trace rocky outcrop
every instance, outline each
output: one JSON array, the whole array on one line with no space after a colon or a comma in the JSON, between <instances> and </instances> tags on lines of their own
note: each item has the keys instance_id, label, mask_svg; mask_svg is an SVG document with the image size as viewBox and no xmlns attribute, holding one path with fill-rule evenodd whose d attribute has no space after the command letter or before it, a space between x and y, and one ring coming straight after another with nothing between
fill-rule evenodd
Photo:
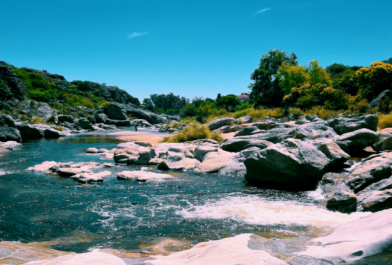
<instances>
[{"instance_id":1,"label":"rocky outcrop","mask_svg":"<svg viewBox=\"0 0 392 265\"><path fill-rule=\"evenodd\" d=\"M336 168L341 167L349 158L350 160L350 155L349 155L341 149L339 145L334 142L333 140L323 138L325 139L320 139L312 141L310 141L310 143L315 145L319 151L320 151L326 155L330 161L329 166L331 168Z\"/></svg>"},{"instance_id":2,"label":"rocky outcrop","mask_svg":"<svg viewBox=\"0 0 392 265\"><path fill-rule=\"evenodd\" d=\"M11 117L11 116L4 114L0 114L0 141L14 141L21 142L22 139L19 130L18 130L14 121Z\"/></svg>"},{"instance_id":3,"label":"rocky outcrop","mask_svg":"<svg viewBox=\"0 0 392 265\"><path fill-rule=\"evenodd\" d=\"M130 104L128 105L126 105L126 113L129 114L134 117L145 120L152 124L165 123L166 123L167 119L166 117L153 113L149 111L140 109L135 107Z\"/></svg>"},{"instance_id":4,"label":"rocky outcrop","mask_svg":"<svg viewBox=\"0 0 392 265\"><path fill-rule=\"evenodd\" d=\"M222 143L221 148L226 151L233 152L239 152L248 148L253 147L257 147L261 149L265 149L269 146L273 145L273 143L265 140L243 139L236 138L233 138L226 140Z\"/></svg>"},{"instance_id":5,"label":"rocky outcrop","mask_svg":"<svg viewBox=\"0 0 392 265\"><path fill-rule=\"evenodd\" d=\"M248 127L243 127L239 132L234 135L234 137L245 136L251 135L255 130L257 130L259 129L255 126L250 126Z\"/></svg>"},{"instance_id":6,"label":"rocky outcrop","mask_svg":"<svg viewBox=\"0 0 392 265\"><path fill-rule=\"evenodd\" d=\"M218 129L223 126L230 125L234 123L235 123L235 119L226 117L227 118L222 118L215 120L212 121L207 124L211 132L212 131Z\"/></svg>"},{"instance_id":7,"label":"rocky outcrop","mask_svg":"<svg viewBox=\"0 0 392 265\"><path fill-rule=\"evenodd\" d=\"M96 122L99 123L103 123L105 124L108 118L108 116L107 115L103 113L100 113L96 115Z\"/></svg>"},{"instance_id":8,"label":"rocky outcrop","mask_svg":"<svg viewBox=\"0 0 392 265\"><path fill-rule=\"evenodd\" d=\"M45 122L55 121L55 117L59 115L59 111L51 108L47 103L43 102L39 102L32 100L23 100L25 101L20 101L18 105L22 112L26 113L31 117L35 116L38 117L43 118Z\"/></svg>"},{"instance_id":9,"label":"rocky outcrop","mask_svg":"<svg viewBox=\"0 0 392 265\"><path fill-rule=\"evenodd\" d=\"M384 90L384 91L380 93L377 97L368 104L368 108L372 109L373 108L379 108L380 104L380 103L383 99L383 98L387 97L391 97L392 95L392 91L388 90Z\"/></svg>"},{"instance_id":10,"label":"rocky outcrop","mask_svg":"<svg viewBox=\"0 0 392 265\"><path fill-rule=\"evenodd\" d=\"M88 119L81 117L83 118L79 118L78 121L78 125L83 129L87 130L91 130L93 129L92 124Z\"/></svg>"},{"instance_id":11,"label":"rocky outcrop","mask_svg":"<svg viewBox=\"0 0 392 265\"><path fill-rule=\"evenodd\" d=\"M352 264L378 264L380 263L367 262L365 261L367 257L381 253L390 251L392 244L392 209L389 209L375 213L363 218L349 222L337 228L330 234L324 237L318 238L313 240L315 244L313 246L309 246L304 252L297 253L298 255L309 256L320 259L324 259L336 264L341 264L345 263Z\"/></svg>"},{"instance_id":12,"label":"rocky outcrop","mask_svg":"<svg viewBox=\"0 0 392 265\"><path fill-rule=\"evenodd\" d=\"M109 119L120 120L127 120L126 111L123 105L118 103L112 102L108 107L107 111Z\"/></svg>"},{"instance_id":13,"label":"rocky outcrop","mask_svg":"<svg viewBox=\"0 0 392 265\"><path fill-rule=\"evenodd\" d=\"M243 128L242 127L241 125L234 125L232 126L228 125L224 125L226 126L223 126L213 131L217 131L221 133L227 133L239 131Z\"/></svg>"},{"instance_id":14,"label":"rocky outcrop","mask_svg":"<svg viewBox=\"0 0 392 265\"><path fill-rule=\"evenodd\" d=\"M342 149L346 152L352 156L354 156L359 153L365 148L379 142L380 137L378 133L375 132L368 129L360 129L355 131L347 133L346 133L337 138L337 142Z\"/></svg>"},{"instance_id":15,"label":"rocky outcrop","mask_svg":"<svg viewBox=\"0 0 392 265\"><path fill-rule=\"evenodd\" d=\"M3 101L11 99L24 100L24 99L26 95L26 88L22 80L16 75L11 67L6 63L2 61L0 61L0 80L3 80L4 82L2 85L0 82L0 101Z\"/></svg>"},{"instance_id":16,"label":"rocky outcrop","mask_svg":"<svg viewBox=\"0 0 392 265\"><path fill-rule=\"evenodd\" d=\"M386 190L372 191L367 193L363 200L361 200L361 206L363 210L364 211L368 211L375 212L383 210L392 208L392 189L388 189Z\"/></svg>"},{"instance_id":17,"label":"rocky outcrop","mask_svg":"<svg viewBox=\"0 0 392 265\"><path fill-rule=\"evenodd\" d=\"M324 172L325 168L329 165L330 161L324 154L311 144L297 139L287 139L281 143L269 146L265 149L256 151L248 155L244 161L247 171L245 177L249 182L258 183L268 183L280 186L298 185L302 185L306 182L316 181Z\"/></svg>"},{"instance_id":18,"label":"rocky outcrop","mask_svg":"<svg viewBox=\"0 0 392 265\"><path fill-rule=\"evenodd\" d=\"M388 150L392 150L392 134L386 133L379 133L379 141L373 144L372 146L373 150L378 152Z\"/></svg>"},{"instance_id":19,"label":"rocky outcrop","mask_svg":"<svg viewBox=\"0 0 392 265\"><path fill-rule=\"evenodd\" d=\"M373 131L377 131L378 119L378 118L377 114L367 115L355 114L357 115L351 115L347 117L341 117L329 120L328 121L328 125L334 129L336 133L340 135L355 131L361 129L368 129Z\"/></svg>"}]
</instances>

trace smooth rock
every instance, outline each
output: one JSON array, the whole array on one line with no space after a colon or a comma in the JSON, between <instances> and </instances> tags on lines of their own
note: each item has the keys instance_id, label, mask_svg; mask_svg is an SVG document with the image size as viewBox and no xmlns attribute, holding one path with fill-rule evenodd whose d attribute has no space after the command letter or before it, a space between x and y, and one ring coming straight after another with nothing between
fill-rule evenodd
<instances>
[{"instance_id":1,"label":"smooth rock","mask_svg":"<svg viewBox=\"0 0 392 265\"><path fill-rule=\"evenodd\" d=\"M78 125L83 129L88 130L92 130L93 128L91 122L85 118L79 118L78 121Z\"/></svg>"},{"instance_id":2,"label":"smooth rock","mask_svg":"<svg viewBox=\"0 0 392 265\"><path fill-rule=\"evenodd\" d=\"M261 149L264 149L274 144L274 143L265 140L249 139L243 139L235 138L235 137L225 141L225 142L221 144L221 148L226 151L233 152L239 152L243 150L247 149L251 147L257 147Z\"/></svg>"},{"instance_id":3,"label":"smooth rock","mask_svg":"<svg viewBox=\"0 0 392 265\"><path fill-rule=\"evenodd\" d=\"M252 116L243 116L239 118L235 121L239 122L240 121L245 124L250 123L252 123L254 119L253 118Z\"/></svg>"},{"instance_id":4,"label":"smooth rock","mask_svg":"<svg viewBox=\"0 0 392 265\"><path fill-rule=\"evenodd\" d=\"M328 121L328 125L334 129L337 134L341 135L361 129L366 129L374 131L377 131L378 122L378 118L377 114L372 114L370 115L353 115L350 117L341 117L329 120Z\"/></svg>"},{"instance_id":5,"label":"smooth rock","mask_svg":"<svg viewBox=\"0 0 392 265\"><path fill-rule=\"evenodd\" d=\"M15 123L11 116L4 114L0 114L0 141L5 141L3 142L10 141L14 141L21 142L22 138L18 129L17 128Z\"/></svg>"},{"instance_id":6,"label":"smooth rock","mask_svg":"<svg viewBox=\"0 0 392 265\"><path fill-rule=\"evenodd\" d=\"M182 160L175 162L166 161L166 160L160 163L157 168L161 170L169 170L167 169L176 170L190 170L195 168L199 166L201 164L200 163L197 159L187 158L182 159Z\"/></svg>"},{"instance_id":7,"label":"smooth rock","mask_svg":"<svg viewBox=\"0 0 392 265\"><path fill-rule=\"evenodd\" d=\"M9 150L12 150L18 148L22 146L23 145L15 141L8 141L6 142L0 142L0 147L5 148Z\"/></svg>"},{"instance_id":8,"label":"smooth rock","mask_svg":"<svg viewBox=\"0 0 392 265\"><path fill-rule=\"evenodd\" d=\"M209 146L205 146L201 145L202 146L197 146L194 151L194 157L200 161L203 161L204 158L207 153L212 152L217 152L218 150L218 148L213 147Z\"/></svg>"},{"instance_id":9,"label":"smooth rock","mask_svg":"<svg viewBox=\"0 0 392 265\"><path fill-rule=\"evenodd\" d=\"M346 151L344 147L342 148L344 151L354 157L356 153L363 151L364 148L372 145L378 142L380 137L379 138L379 134L375 132L368 129L362 129L347 133L341 135L339 138L335 139L339 142L343 142L347 143L346 146Z\"/></svg>"},{"instance_id":10,"label":"smooth rock","mask_svg":"<svg viewBox=\"0 0 392 265\"><path fill-rule=\"evenodd\" d=\"M256 126L250 126L248 127L243 127L239 132L234 135L234 137L243 136L247 136L253 134L251 133L258 129Z\"/></svg>"},{"instance_id":11,"label":"smooth rock","mask_svg":"<svg viewBox=\"0 0 392 265\"><path fill-rule=\"evenodd\" d=\"M341 167L349 158L350 160L350 155L349 155L340 148L340 146L330 139L319 139L321 140L316 140L312 143L317 147L317 149L326 155L330 160L329 167L335 168L336 167Z\"/></svg>"},{"instance_id":12,"label":"smooth rock","mask_svg":"<svg viewBox=\"0 0 392 265\"><path fill-rule=\"evenodd\" d=\"M355 194L343 191L335 193L327 202L327 206L326 204L327 209L346 213L355 212L357 207L357 198Z\"/></svg>"},{"instance_id":13,"label":"smooth rock","mask_svg":"<svg viewBox=\"0 0 392 265\"><path fill-rule=\"evenodd\" d=\"M46 172L51 168L59 164L58 162L52 161L46 161L42 163L26 169L28 171L42 172Z\"/></svg>"},{"instance_id":14,"label":"smooth rock","mask_svg":"<svg viewBox=\"0 0 392 265\"><path fill-rule=\"evenodd\" d=\"M366 193L365 199L361 201L361 205L363 209L363 211L368 211L375 212L383 210L392 208L392 189L389 189L385 190L377 191L373 191Z\"/></svg>"},{"instance_id":15,"label":"smooth rock","mask_svg":"<svg viewBox=\"0 0 392 265\"><path fill-rule=\"evenodd\" d=\"M172 176L167 174L157 173L146 171L121 171L123 172L116 173L118 179L128 180L145 181L154 180L171 179L174 177Z\"/></svg>"},{"instance_id":16,"label":"smooth rock","mask_svg":"<svg viewBox=\"0 0 392 265\"><path fill-rule=\"evenodd\" d=\"M112 175L112 172L108 171L101 171L103 172L95 173L84 173L76 175L71 176L71 178L83 183L98 182L103 182L104 179Z\"/></svg>"},{"instance_id":17,"label":"smooth rock","mask_svg":"<svg viewBox=\"0 0 392 265\"><path fill-rule=\"evenodd\" d=\"M97 153L100 151L96 148L88 148L86 151L86 153Z\"/></svg>"},{"instance_id":18,"label":"smooth rock","mask_svg":"<svg viewBox=\"0 0 392 265\"><path fill-rule=\"evenodd\" d=\"M206 153L202 160L199 160L203 162L196 168L195 167L195 171L205 173L210 173L217 172L228 166L231 160L229 159L237 155L232 153L223 151L223 150L215 151Z\"/></svg>"},{"instance_id":19,"label":"smooth rock","mask_svg":"<svg viewBox=\"0 0 392 265\"><path fill-rule=\"evenodd\" d=\"M43 131L37 128L32 125L29 125L23 122L17 122L16 125L17 127L20 132L22 139L26 140L35 139L40 139L44 137Z\"/></svg>"},{"instance_id":20,"label":"smooth rock","mask_svg":"<svg viewBox=\"0 0 392 265\"><path fill-rule=\"evenodd\" d=\"M214 120L208 123L207 125L211 131L215 130L221 127L226 125L230 125L234 123L236 119L232 118L224 117L226 118L222 118L215 120Z\"/></svg>"}]
</instances>

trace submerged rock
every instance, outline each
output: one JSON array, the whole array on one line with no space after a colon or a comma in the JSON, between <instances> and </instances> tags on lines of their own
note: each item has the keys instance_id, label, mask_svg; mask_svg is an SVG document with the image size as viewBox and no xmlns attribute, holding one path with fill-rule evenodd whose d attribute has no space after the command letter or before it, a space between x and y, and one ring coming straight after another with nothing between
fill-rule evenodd
<instances>
[{"instance_id":1,"label":"submerged rock","mask_svg":"<svg viewBox=\"0 0 392 265\"><path fill-rule=\"evenodd\" d=\"M389 209L375 213L363 218L350 222L338 227L330 234L324 237L314 239L313 242L321 244L318 246L309 246L305 252L296 253L299 255L309 256L330 261L336 264L350 263L359 262L366 257L375 255L384 252L390 251L392 244L392 209ZM357 263L360 264L367 264L365 263Z\"/></svg>"},{"instance_id":2,"label":"submerged rock","mask_svg":"<svg viewBox=\"0 0 392 265\"><path fill-rule=\"evenodd\" d=\"M300 185L307 181L317 180L324 172L325 168L329 165L330 161L324 154L311 144L297 139L287 139L281 143L269 146L265 149L256 151L248 155L244 161L247 171L245 177L249 182L262 183L267 183L276 184L281 186L294 185Z\"/></svg>"},{"instance_id":3,"label":"submerged rock","mask_svg":"<svg viewBox=\"0 0 392 265\"><path fill-rule=\"evenodd\" d=\"M233 265L242 264L265 265L287 265L287 263L277 258L273 257L267 252L260 250L253 250L248 247L251 234L242 234L231 238L227 238L219 240L200 243L196 245L191 249L171 254L168 256L154 256L155 260L149 260L148 263L155 265L189 264L190 265L214 265L218 264Z\"/></svg>"}]
</instances>

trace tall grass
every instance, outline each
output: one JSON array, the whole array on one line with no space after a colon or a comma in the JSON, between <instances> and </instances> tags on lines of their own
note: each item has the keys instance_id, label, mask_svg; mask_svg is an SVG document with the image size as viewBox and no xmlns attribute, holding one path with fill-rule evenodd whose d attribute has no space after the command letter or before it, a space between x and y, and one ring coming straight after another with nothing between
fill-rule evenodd
<instances>
[{"instance_id":1,"label":"tall grass","mask_svg":"<svg viewBox=\"0 0 392 265\"><path fill-rule=\"evenodd\" d=\"M385 128L392 127L392 113L386 114L380 114L379 112L378 116L379 120L378 125L379 129L383 129Z\"/></svg>"},{"instance_id":2,"label":"tall grass","mask_svg":"<svg viewBox=\"0 0 392 265\"><path fill-rule=\"evenodd\" d=\"M338 117L338 116L340 113L344 113L344 111L342 110L337 111L324 109L323 107L319 106L315 106L310 109L306 111L305 110L305 115L316 115L320 118L326 120Z\"/></svg>"},{"instance_id":3,"label":"tall grass","mask_svg":"<svg viewBox=\"0 0 392 265\"><path fill-rule=\"evenodd\" d=\"M251 116L256 120L261 120L265 118L266 117L280 118L284 116L284 110L281 108L271 109L267 109L261 108L259 109L249 108L239 111L235 112L233 115L234 118L238 118L244 116Z\"/></svg>"},{"instance_id":4,"label":"tall grass","mask_svg":"<svg viewBox=\"0 0 392 265\"><path fill-rule=\"evenodd\" d=\"M45 118L43 117L34 116L33 118L32 116L32 119L31 123L34 124L45 124Z\"/></svg>"},{"instance_id":5,"label":"tall grass","mask_svg":"<svg viewBox=\"0 0 392 265\"><path fill-rule=\"evenodd\" d=\"M196 140L201 139L214 139L219 141L223 140L222 135L221 137L220 133L216 132L211 133L211 132L208 127L197 122L193 122L191 123L185 127L175 135L166 137L163 138L162 142L173 143L178 143Z\"/></svg>"}]
</instances>

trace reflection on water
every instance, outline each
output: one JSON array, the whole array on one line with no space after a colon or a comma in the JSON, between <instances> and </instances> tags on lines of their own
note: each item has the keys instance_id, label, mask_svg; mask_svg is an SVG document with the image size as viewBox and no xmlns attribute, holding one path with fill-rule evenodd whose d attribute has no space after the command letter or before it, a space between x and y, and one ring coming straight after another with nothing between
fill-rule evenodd
<instances>
[{"instance_id":1,"label":"reflection on water","mask_svg":"<svg viewBox=\"0 0 392 265\"><path fill-rule=\"evenodd\" d=\"M219 239L245 233L253 233L269 238L291 238L297 236L313 237L325 234L333 227L366 215L362 213L355 213L350 215L331 212L315 204L314 199L305 192L284 192L247 185L242 177L220 176L213 174L205 174L169 172L174 178L164 181L143 183L117 180L114 174L102 183L90 185L79 185L73 179L49 176L41 173L26 172L25 169L45 161L68 162L81 162L94 161L103 163L101 156L85 154L85 150L90 147L113 149L119 141L103 132L49 140L43 140L24 142L22 150L15 150L0 158L0 168L5 174L0 177L0 239L9 241L34 242L45 242L53 248L65 251L85 252L97 248L115 251L130 258L135 258L135 252L150 253L168 254L168 252L186 249L199 242ZM139 166L116 165L115 167L102 169L115 173L124 170L141 170Z\"/></svg>"}]
</instances>

